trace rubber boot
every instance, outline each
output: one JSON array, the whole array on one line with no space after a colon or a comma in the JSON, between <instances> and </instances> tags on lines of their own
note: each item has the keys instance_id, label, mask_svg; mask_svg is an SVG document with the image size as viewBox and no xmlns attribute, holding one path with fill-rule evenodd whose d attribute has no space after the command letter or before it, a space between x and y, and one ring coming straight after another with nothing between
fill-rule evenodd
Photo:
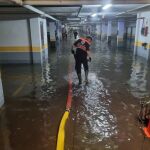
<instances>
[{"instance_id":1,"label":"rubber boot","mask_svg":"<svg viewBox=\"0 0 150 150\"><path fill-rule=\"evenodd\" d=\"M77 74L79 82L79 85L82 84L82 79L81 74Z\"/></svg>"},{"instance_id":2,"label":"rubber boot","mask_svg":"<svg viewBox=\"0 0 150 150\"><path fill-rule=\"evenodd\" d=\"M88 71L85 71L85 83L88 84Z\"/></svg>"}]
</instances>

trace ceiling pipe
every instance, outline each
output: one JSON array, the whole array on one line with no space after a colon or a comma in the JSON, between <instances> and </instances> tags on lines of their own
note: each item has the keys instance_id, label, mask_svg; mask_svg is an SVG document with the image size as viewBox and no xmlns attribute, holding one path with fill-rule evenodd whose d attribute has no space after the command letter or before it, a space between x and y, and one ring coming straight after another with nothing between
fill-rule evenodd
<instances>
[{"instance_id":1,"label":"ceiling pipe","mask_svg":"<svg viewBox=\"0 0 150 150\"><path fill-rule=\"evenodd\" d=\"M59 21L57 19L53 17L38 9L30 5L22 5L23 7L32 11L36 13L41 15L42 17L46 17L51 19L55 21Z\"/></svg>"},{"instance_id":2,"label":"ceiling pipe","mask_svg":"<svg viewBox=\"0 0 150 150\"><path fill-rule=\"evenodd\" d=\"M59 21L57 19L53 17L38 9L30 5L23 5L23 1L21 0L8 0L13 3L21 6L29 10L41 15L42 17L46 17L51 19L55 21Z\"/></svg>"},{"instance_id":3,"label":"ceiling pipe","mask_svg":"<svg viewBox=\"0 0 150 150\"><path fill-rule=\"evenodd\" d=\"M77 17L79 17L79 15L82 9L82 5L81 5L78 12Z\"/></svg>"},{"instance_id":4,"label":"ceiling pipe","mask_svg":"<svg viewBox=\"0 0 150 150\"><path fill-rule=\"evenodd\" d=\"M134 9L129 10L121 13L119 13L115 16L117 16L131 12L136 10L141 9L145 7L150 6L150 4L145 4L147 5L143 5Z\"/></svg>"}]
</instances>

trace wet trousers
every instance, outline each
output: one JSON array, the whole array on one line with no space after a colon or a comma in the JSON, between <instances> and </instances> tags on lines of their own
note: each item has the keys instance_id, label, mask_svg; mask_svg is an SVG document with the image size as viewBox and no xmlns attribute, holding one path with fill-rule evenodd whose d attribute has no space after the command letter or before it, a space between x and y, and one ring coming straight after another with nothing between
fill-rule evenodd
<instances>
[{"instance_id":1,"label":"wet trousers","mask_svg":"<svg viewBox=\"0 0 150 150\"><path fill-rule=\"evenodd\" d=\"M77 74L81 74L81 66L83 63L84 71L87 72L88 72L89 68L88 65L87 57L85 56L81 56L75 55L75 69L77 73Z\"/></svg>"}]
</instances>

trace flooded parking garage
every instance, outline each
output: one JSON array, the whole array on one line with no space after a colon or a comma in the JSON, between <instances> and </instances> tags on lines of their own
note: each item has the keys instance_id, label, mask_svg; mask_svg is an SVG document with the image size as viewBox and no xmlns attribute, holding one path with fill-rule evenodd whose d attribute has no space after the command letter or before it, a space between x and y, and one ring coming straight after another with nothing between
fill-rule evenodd
<instances>
[{"instance_id":1,"label":"flooded parking garage","mask_svg":"<svg viewBox=\"0 0 150 150\"><path fill-rule=\"evenodd\" d=\"M65 150L78 150L89 150L112 149L124 150L127 149L143 150L149 149L149 140L144 138L143 132L141 130L142 124L140 124L137 118L140 108L140 101L142 97L149 96L149 63L140 57L134 57L132 51L125 49L109 48L105 42L99 43L99 39L95 39L91 49L92 53L92 61L89 65L90 69L89 74L89 84L87 85L83 83L80 87L78 84L78 80L74 68L74 59L70 52L70 48L73 40L64 41L59 49L50 52L48 62L44 62L42 65L2 65L2 76L5 98L6 96L6 101L5 105L1 111L0 120L1 127L0 138L0 150L18 150L37 149L42 150L55 149L56 145L58 128L60 121L65 109L66 102L68 91L68 67L71 63L72 68L73 96L72 106L66 128Z\"/></svg>"},{"instance_id":2,"label":"flooded parking garage","mask_svg":"<svg viewBox=\"0 0 150 150\"><path fill-rule=\"evenodd\" d=\"M150 150L150 144L150 83L149 79L150 67L150 36L149 32L150 24L150 3L146 0L116 0L98 0L80 0L76 1L72 0L15 0L1 0L0 3L0 150L104 150ZM89 66L88 70L87 62Z\"/></svg>"}]
</instances>

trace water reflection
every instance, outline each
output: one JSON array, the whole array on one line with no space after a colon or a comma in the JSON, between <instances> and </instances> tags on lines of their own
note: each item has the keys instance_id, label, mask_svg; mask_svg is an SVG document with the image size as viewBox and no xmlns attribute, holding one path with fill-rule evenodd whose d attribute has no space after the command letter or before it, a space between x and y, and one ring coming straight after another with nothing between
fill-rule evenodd
<instances>
[{"instance_id":1,"label":"water reflection","mask_svg":"<svg viewBox=\"0 0 150 150\"><path fill-rule=\"evenodd\" d=\"M116 124L117 120L115 116L110 110L111 100L111 99L110 95L108 91L104 86L102 82L102 81L97 78L96 74L92 73L90 73L89 76L90 82L88 86L84 85L79 88L75 88L74 91L74 96L83 96L81 97L85 99L82 102L80 110L77 115L77 123L80 124L81 124L82 121L82 125L81 127L84 132L84 137L80 132L78 136L82 139L82 142L89 143L93 144L103 140L103 139L111 137L113 135L117 134L117 126ZM84 123L83 121L84 119Z\"/></svg>"},{"instance_id":2,"label":"water reflection","mask_svg":"<svg viewBox=\"0 0 150 150\"><path fill-rule=\"evenodd\" d=\"M133 95L134 96L138 98L141 98L148 95L147 86L147 79L146 79L148 67L147 65L147 61L139 57L133 59L132 67L132 71L131 76L129 81L130 89L130 90Z\"/></svg>"},{"instance_id":3,"label":"water reflection","mask_svg":"<svg viewBox=\"0 0 150 150\"><path fill-rule=\"evenodd\" d=\"M56 50L57 58L58 60L60 56L61 58L62 53L61 48L62 48L62 44L60 40L56 40Z\"/></svg>"},{"instance_id":4,"label":"water reflection","mask_svg":"<svg viewBox=\"0 0 150 150\"><path fill-rule=\"evenodd\" d=\"M54 92L56 92L56 80L53 73L54 73L54 69L52 64L51 64L47 61L43 63L42 68L42 81L41 85L42 99L45 99L45 97L51 97Z\"/></svg>"},{"instance_id":5,"label":"water reflection","mask_svg":"<svg viewBox=\"0 0 150 150\"><path fill-rule=\"evenodd\" d=\"M121 67L123 63L122 56L122 54L120 53L116 53L115 58L115 67L116 65L115 71L117 72L121 72Z\"/></svg>"},{"instance_id":6,"label":"water reflection","mask_svg":"<svg viewBox=\"0 0 150 150\"><path fill-rule=\"evenodd\" d=\"M1 124L0 125L0 129L1 133L0 136L2 141L0 143L2 144L3 142L3 149L6 150L12 150L12 148L10 138L11 133L8 127L8 123L5 110L4 111L4 107L2 111L1 110L0 120Z\"/></svg>"}]
</instances>

